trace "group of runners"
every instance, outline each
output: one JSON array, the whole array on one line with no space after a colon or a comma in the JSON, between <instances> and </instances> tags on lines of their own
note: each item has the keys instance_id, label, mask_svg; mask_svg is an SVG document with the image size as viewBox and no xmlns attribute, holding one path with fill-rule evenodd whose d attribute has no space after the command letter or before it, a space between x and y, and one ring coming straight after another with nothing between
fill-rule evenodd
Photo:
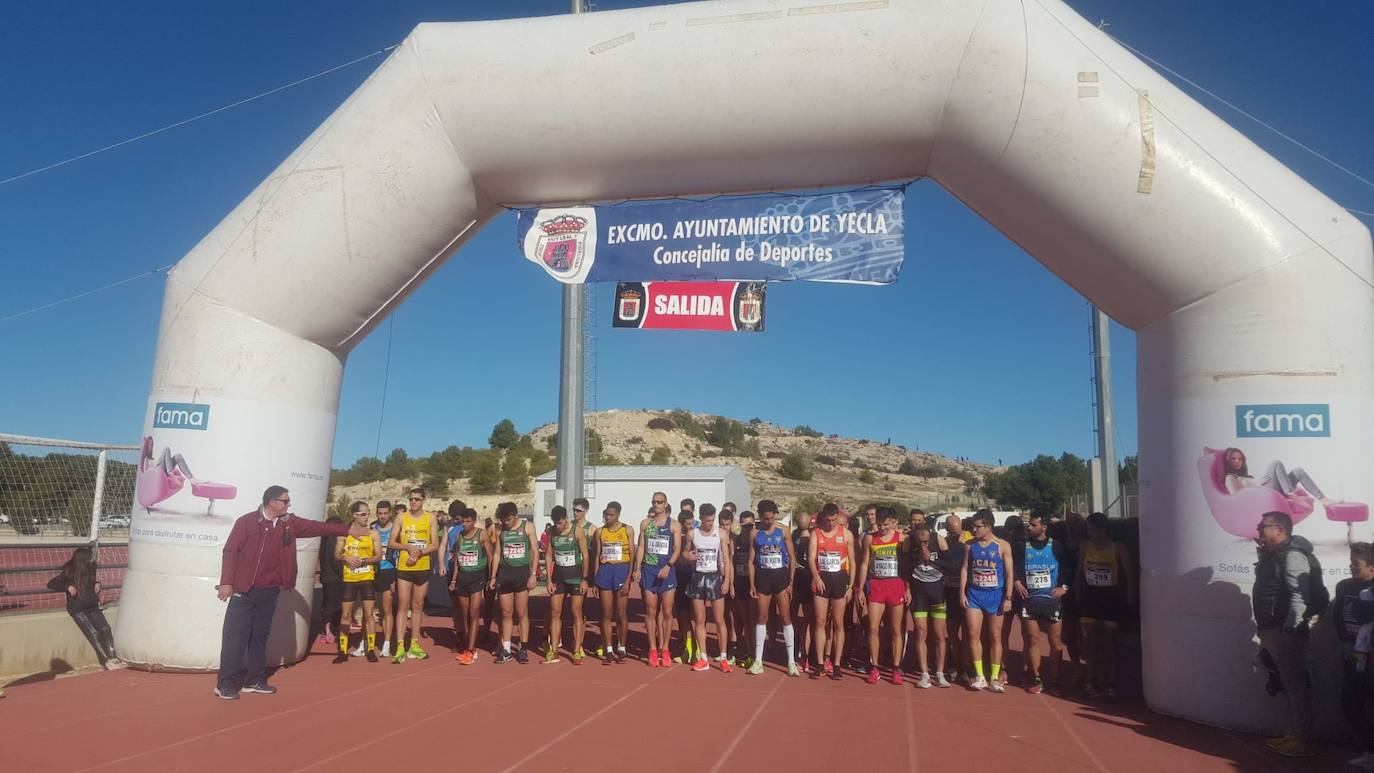
<instances>
[{"instance_id":1,"label":"group of runners","mask_svg":"<svg viewBox=\"0 0 1374 773\"><path fill-rule=\"evenodd\" d=\"M696 670L763 672L767 646L780 628L786 673L839 680L846 665L875 685L886 675L897 685L910 673L920 689L962 683L974 690L1005 691L1007 641L1016 618L1022 622L1026 690L1084 688L1087 697L1115 698L1115 633L1135 602L1135 575L1128 549L1109 537L1105 515L1071 516L1052 539L1050 518L1037 514L1004 527L1009 539L995 536L992 512L980 509L971 519L945 518L942 532L916 509L905 526L894 509L869 505L851 521L832 503L782 524L777 503L763 499L755 512L683 499L674 518L666 494L655 493L638 527L627 522L620 502L607 502L598 525L590 523L587 499L576 499L572 513L556 506L543 539L510 501L497 505L494 522L479 523L476 510L454 501L444 519L425 509L425 492L417 488L408 492L404 510L379 501L375 513L361 500L349 509L355 524L372 527L368 536L339 538L336 551L345 579L337 664L357 656L397 663L429 657L418 641L428 583L443 582L452 598L456 661L465 666L478 662L478 638L499 620L493 655L496 663L529 663L532 641L528 597L538 582L541 557L549 602L542 661L585 663L588 620L599 623L599 646L592 654L608 667L629 659L629 598L636 585L644 604L645 662L655 668L684 664ZM360 603L364 635L350 651L347 630ZM1066 649L1070 666L1085 662L1076 674L1061 674ZM380 612L381 651L374 611Z\"/></svg>"}]
</instances>

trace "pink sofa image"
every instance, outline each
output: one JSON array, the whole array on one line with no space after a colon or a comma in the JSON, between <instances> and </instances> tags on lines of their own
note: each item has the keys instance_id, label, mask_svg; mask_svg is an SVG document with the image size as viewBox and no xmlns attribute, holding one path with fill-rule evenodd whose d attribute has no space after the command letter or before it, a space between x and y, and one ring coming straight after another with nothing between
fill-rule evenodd
<instances>
[{"instance_id":1,"label":"pink sofa image","mask_svg":"<svg viewBox=\"0 0 1374 773\"><path fill-rule=\"evenodd\" d=\"M137 475L136 492L137 501L146 510L151 510L153 506L167 499L182 489L186 483L186 479L179 470L174 470L173 474L168 474L155 465L150 465L144 469L140 470Z\"/></svg>"},{"instance_id":2,"label":"pink sofa image","mask_svg":"<svg viewBox=\"0 0 1374 773\"><path fill-rule=\"evenodd\" d=\"M1270 488L1257 486L1244 488L1232 495L1225 486L1224 460L1225 449L1204 448L1203 454L1198 461L1198 468L1205 499L1214 518L1224 531L1236 536L1251 539L1256 538L1256 527L1263 513L1273 511L1289 513L1295 525L1311 514L1314 508L1314 499L1305 489L1299 488L1298 495L1291 499Z\"/></svg>"}]
</instances>

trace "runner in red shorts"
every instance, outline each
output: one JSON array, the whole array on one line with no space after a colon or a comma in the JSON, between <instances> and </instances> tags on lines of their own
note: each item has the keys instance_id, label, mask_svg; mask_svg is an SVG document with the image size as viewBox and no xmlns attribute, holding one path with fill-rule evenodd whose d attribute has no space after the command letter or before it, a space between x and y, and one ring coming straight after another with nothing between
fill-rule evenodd
<instances>
[{"instance_id":1,"label":"runner in red shorts","mask_svg":"<svg viewBox=\"0 0 1374 773\"><path fill-rule=\"evenodd\" d=\"M885 506L878 512L879 530L863 537L864 550L859 572L860 603L867 606L869 654L867 682L875 685L879 680L880 629L883 621L887 621L891 638L892 684L903 684L900 664L904 649L905 609L910 600L908 586L901 576L899 565L899 545L902 537L897 530L898 520L895 510Z\"/></svg>"}]
</instances>

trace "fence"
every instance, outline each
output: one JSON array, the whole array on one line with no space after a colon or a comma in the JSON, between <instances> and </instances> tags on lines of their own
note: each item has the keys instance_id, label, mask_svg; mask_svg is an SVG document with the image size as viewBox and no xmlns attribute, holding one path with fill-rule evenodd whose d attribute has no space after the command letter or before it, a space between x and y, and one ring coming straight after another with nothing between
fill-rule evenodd
<instances>
[{"instance_id":1,"label":"fence","mask_svg":"<svg viewBox=\"0 0 1374 773\"><path fill-rule=\"evenodd\" d=\"M1140 517L1139 504L1139 495L1132 493L1122 493L1121 498L1121 517L1128 518L1136 518ZM1091 512L1090 497L1086 494L1078 494L1070 497L1066 506L1067 510L1086 514Z\"/></svg>"},{"instance_id":2,"label":"fence","mask_svg":"<svg viewBox=\"0 0 1374 773\"><path fill-rule=\"evenodd\" d=\"M117 601L127 561L127 533L134 501L139 446L106 444L0 434L0 614L62 608L66 594L49 590L45 584L58 572L77 546L96 547L102 603Z\"/></svg>"}]
</instances>

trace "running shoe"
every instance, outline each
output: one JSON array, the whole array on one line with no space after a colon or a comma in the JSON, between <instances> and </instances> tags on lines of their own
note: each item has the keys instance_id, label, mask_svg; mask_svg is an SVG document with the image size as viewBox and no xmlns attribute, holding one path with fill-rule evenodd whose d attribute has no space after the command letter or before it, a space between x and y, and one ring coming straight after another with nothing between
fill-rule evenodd
<instances>
[{"instance_id":1,"label":"running shoe","mask_svg":"<svg viewBox=\"0 0 1374 773\"><path fill-rule=\"evenodd\" d=\"M359 641L357 648L355 648L351 654L355 657L360 657L364 655L366 651L366 641Z\"/></svg>"},{"instance_id":2,"label":"running shoe","mask_svg":"<svg viewBox=\"0 0 1374 773\"><path fill-rule=\"evenodd\" d=\"M546 650L543 661L544 664L555 664L559 662L559 659L557 653L554 648L551 646L546 648Z\"/></svg>"},{"instance_id":3,"label":"running shoe","mask_svg":"<svg viewBox=\"0 0 1374 773\"><path fill-rule=\"evenodd\" d=\"M969 689L975 691L982 691L988 687L988 682L984 677L978 676L969 684Z\"/></svg>"},{"instance_id":4,"label":"running shoe","mask_svg":"<svg viewBox=\"0 0 1374 773\"><path fill-rule=\"evenodd\" d=\"M1114 686L1109 686L1104 692L1104 699L1110 703L1115 703L1117 700L1117 694Z\"/></svg>"},{"instance_id":5,"label":"running shoe","mask_svg":"<svg viewBox=\"0 0 1374 773\"><path fill-rule=\"evenodd\" d=\"M915 684L915 688L924 689L929 689L932 685L931 679L928 673L922 672ZM940 674L941 679L943 680L943 674Z\"/></svg>"},{"instance_id":6,"label":"running shoe","mask_svg":"<svg viewBox=\"0 0 1374 773\"><path fill-rule=\"evenodd\" d=\"M876 666L868 668L866 681L869 685L876 685L880 680L880 673Z\"/></svg>"},{"instance_id":7,"label":"running shoe","mask_svg":"<svg viewBox=\"0 0 1374 773\"><path fill-rule=\"evenodd\" d=\"M383 642L383 645L379 655L383 658L387 658L391 657L390 646L390 641Z\"/></svg>"},{"instance_id":8,"label":"running shoe","mask_svg":"<svg viewBox=\"0 0 1374 773\"><path fill-rule=\"evenodd\" d=\"M665 649L660 651L660 665L664 668L671 668L672 662L669 650Z\"/></svg>"},{"instance_id":9,"label":"running shoe","mask_svg":"<svg viewBox=\"0 0 1374 773\"><path fill-rule=\"evenodd\" d=\"M648 654L648 666L651 668L655 668L659 667L659 651L651 649Z\"/></svg>"},{"instance_id":10,"label":"running shoe","mask_svg":"<svg viewBox=\"0 0 1374 773\"><path fill-rule=\"evenodd\" d=\"M841 681L844 675L842 669L837 666L829 676L832 681Z\"/></svg>"},{"instance_id":11,"label":"running shoe","mask_svg":"<svg viewBox=\"0 0 1374 773\"><path fill-rule=\"evenodd\" d=\"M1085 700L1097 700L1101 698L1102 694L1094 684L1090 682L1083 690L1083 696Z\"/></svg>"},{"instance_id":12,"label":"running shoe","mask_svg":"<svg viewBox=\"0 0 1374 773\"><path fill-rule=\"evenodd\" d=\"M240 696L238 691L223 689L217 686L212 693L218 698L225 700L238 700Z\"/></svg>"},{"instance_id":13,"label":"running shoe","mask_svg":"<svg viewBox=\"0 0 1374 773\"><path fill-rule=\"evenodd\" d=\"M789 662L787 673L789 677L800 677L803 673L794 660L793 662Z\"/></svg>"},{"instance_id":14,"label":"running shoe","mask_svg":"<svg viewBox=\"0 0 1374 773\"><path fill-rule=\"evenodd\" d=\"M1030 694L1035 695L1042 694L1044 687L1043 680L1037 676L1025 690Z\"/></svg>"},{"instance_id":15,"label":"running shoe","mask_svg":"<svg viewBox=\"0 0 1374 773\"><path fill-rule=\"evenodd\" d=\"M729 673L733 671L733 668L730 663L728 659L718 659L719 666L721 671L725 673Z\"/></svg>"},{"instance_id":16,"label":"running shoe","mask_svg":"<svg viewBox=\"0 0 1374 773\"><path fill-rule=\"evenodd\" d=\"M366 659L371 663L377 663L379 659L377 654L375 650L370 649L366 651Z\"/></svg>"},{"instance_id":17,"label":"running shoe","mask_svg":"<svg viewBox=\"0 0 1374 773\"><path fill-rule=\"evenodd\" d=\"M597 658L605 658L605 651L604 647L598 647L595 651Z\"/></svg>"},{"instance_id":18,"label":"running shoe","mask_svg":"<svg viewBox=\"0 0 1374 773\"><path fill-rule=\"evenodd\" d=\"M746 671L746 673L753 675L758 675L764 673L764 667L761 660L757 660L752 662Z\"/></svg>"},{"instance_id":19,"label":"running shoe","mask_svg":"<svg viewBox=\"0 0 1374 773\"><path fill-rule=\"evenodd\" d=\"M950 688L951 684L944 673L937 673L937 677L935 683L938 688Z\"/></svg>"},{"instance_id":20,"label":"running shoe","mask_svg":"<svg viewBox=\"0 0 1374 773\"><path fill-rule=\"evenodd\" d=\"M1291 757L1315 757L1315 751L1304 741L1300 738L1294 737L1283 737L1283 738L1266 741L1267 746L1282 756Z\"/></svg>"},{"instance_id":21,"label":"running shoe","mask_svg":"<svg viewBox=\"0 0 1374 773\"><path fill-rule=\"evenodd\" d=\"M428 658L428 654L416 643L412 643L407 653L407 657L411 659L423 660Z\"/></svg>"},{"instance_id":22,"label":"running shoe","mask_svg":"<svg viewBox=\"0 0 1374 773\"><path fill-rule=\"evenodd\" d=\"M336 655L332 660L331 663L336 664L341 664L347 662L349 656L347 652L343 651L339 651Z\"/></svg>"},{"instance_id":23,"label":"running shoe","mask_svg":"<svg viewBox=\"0 0 1374 773\"><path fill-rule=\"evenodd\" d=\"M405 662L406 658L406 654L404 650L398 650L392 660L392 664L401 664Z\"/></svg>"},{"instance_id":24,"label":"running shoe","mask_svg":"<svg viewBox=\"0 0 1374 773\"><path fill-rule=\"evenodd\" d=\"M710 670L710 663L704 656L691 665L692 672L702 672Z\"/></svg>"},{"instance_id":25,"label":"running shoe","mask_svg":"<svg viewBox=\"0 0 1374 773\"><path fill-rule=\"evenodd\" d=\"M522 644L515 654L515 660L520 664L527 664L529 661L528 651L524 644Z\"/></svg>"},{"instance_id":26,"label":"running shoe","mask_svg":"<svg viewBox=\"0 0 1374 773\"><path fill-rule=\"evenodd\" d=\"M834 668L831 660L828 658L824 660L821 672L824 676L831 677L835 669Z\"/></svg>"},{"instance_id":27,"label":"running shoe","mask_svg":"<svg viewBox=\"0 0 1374 773\"><path fill-rule=\"evenodd\" d=\"M891 681L893 685L901 686L904 682L902 671L900 668L893 668L891 676Z\"/></svg>"},{"instance_id":28,"label":"running shoe","mask_svg":"<svg viewBox=\"0 0 1374 773\"><path fill-rule=\"evenodd\" d=\"M989 686L990 691L994 693L1005 693L1005 685L999 680L994 679Z\"/></svg>"},{"instance_id":29,"label":"running shoe","mask_svg":"<svg viewBox=\"0 0 1374 773\"><path fill-rule=\"evenodd\" d=\"M494 661L497 664L502 664L510 662L516 658L511 652L512 651L503 648L495 658Z\"/></svg>"},{"instance_id":30,"label":"running shoe","mask_svg":"<svg viewBox=\"0 0 1374 773\"><path fill-rule=\"evenodd\" d=\"M275 694L278 689L264 682L245 685L241 688L241 692L268 695Z\"/></svg>"},{"instance_id":31,"label":"running shoe","mask_svg":"<svg viewBox=\"0 0 1374 773\"><path fill-rule=\"evenodd\" d=\"M583 650L579 648L572 654L572 661L573 665L582 665L585 654Z\"/></svg>"},{"instance_id":32,"label":"running shoe","mask_svg":"<svg viewBox=\"0 0 1374 773\"><path fill-rule=\"evenodd\" d=\"M626 649L622 647L618 649L615 653L615 659L616 663L623 663L627 657L627 653Z\"/></svg>"},{"instance_id":33,"label":"running shoe","mask_svg":"<svg viewBox=\"0 0 1374 773\"><path fill-rule=\"evenodd\" d=\"M608 654L603 654L599 655L602 661L603 665L607 666L611 665L615 662L613 653Z\"/></svg>"}]
</instances>

